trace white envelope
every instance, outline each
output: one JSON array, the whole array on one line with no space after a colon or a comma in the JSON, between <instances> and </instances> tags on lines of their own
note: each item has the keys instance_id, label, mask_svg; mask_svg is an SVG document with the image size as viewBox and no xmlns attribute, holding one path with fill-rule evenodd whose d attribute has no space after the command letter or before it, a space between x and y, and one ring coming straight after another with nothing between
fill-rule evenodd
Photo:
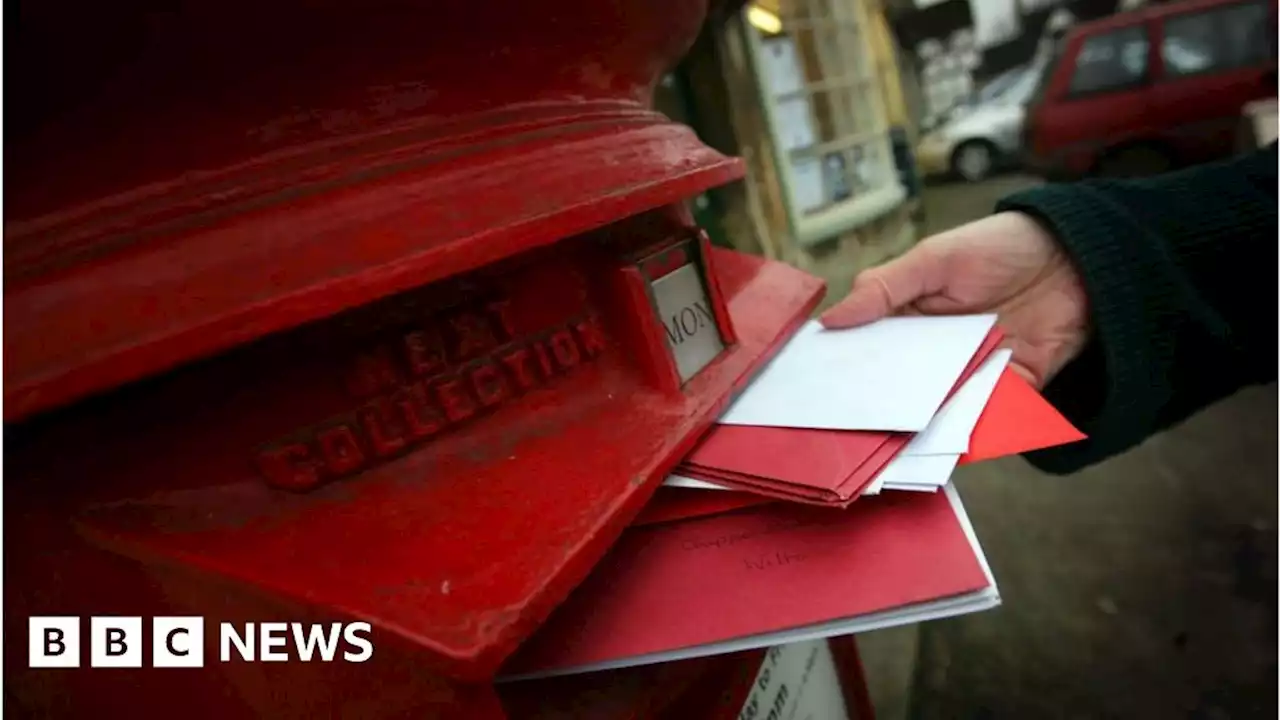
<instances>
[{"instance_id":1,"label":"white envelope","mask_svg":"<svg viewBox=\"0 0 1280 720\"><path fill-rule=\"evenodd\" d=\"M971 437L982 412L990 399L999 380L1011 359L1012 351L1008 349L996 350L944 405L925 429L912 438L902 452L903 456L918 455L960 455L968 452Z\"/></svg>"},{"instance_id":2,"label":"white envelope","mask_svg":"<svg viewBox=\"0 0 1280 720\"><path fill-rule=\"evenodd\" d=\"M920 455L916 456L900 455L892 460L875 478L863 494L876 494L882 489L935 489L946 485L958 462L960 455Z\"/></svg>"},{"instance_id":3,"label":"white envelope","mask_svg":"<svg viewBox=\"0 0 1280 720\"><path fill-rule=\"evenodd\" d=\"M856 329L826 330L815 320L806 324L718 421L725 424L853 430L920 432L928 426L962 372L993 327L995 315L933 317L918 316L889 318Z\"/></svg>"}]
</instances>

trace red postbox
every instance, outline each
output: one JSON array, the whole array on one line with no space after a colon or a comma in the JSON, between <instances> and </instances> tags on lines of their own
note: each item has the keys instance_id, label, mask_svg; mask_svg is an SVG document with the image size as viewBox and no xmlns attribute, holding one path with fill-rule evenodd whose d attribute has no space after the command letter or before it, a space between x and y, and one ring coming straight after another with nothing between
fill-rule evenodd
<instances>
[{"instance_id":1,"label":"red postbox","mask_svg":"<svg viewBox=\"0 0 1280 720\"><path fill-rule=\"evenodd\" d=\"M821 282L787 267L711 247L684 207L691 196L741 177L743 169L649 107L653 85L692 43L708 9L698 2L227 2L193 1L171 11L130 1L21 6L6 140L5 371L6 706L18 714L69 717L158 712L205 717L501 717L506 712L490 682L506 658L590 570L702 430L817 303ZM262 662L276 623L367 623L373 652L362 661ZM79 668L30 668L29 617L79 618ZM95 615L142 619L140 666L91 667ZM155 617L204 618L203 669L155 668L162 643ZM241 629L231 649L219 624Z\"/></svg>"}]
</instances>

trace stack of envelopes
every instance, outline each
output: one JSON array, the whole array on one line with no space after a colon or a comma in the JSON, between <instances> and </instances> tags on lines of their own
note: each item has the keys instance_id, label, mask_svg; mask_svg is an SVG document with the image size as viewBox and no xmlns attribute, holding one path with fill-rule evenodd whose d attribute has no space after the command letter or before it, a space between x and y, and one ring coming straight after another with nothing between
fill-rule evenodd
<instances>
[{"instance_id":1,"label":"stack of envelopes","mask_svg":"<svg viewBox=\"0 0 1280 720\"><path fill-rule=\"evenodd\" d=\"M657 662L840 635L988 609L1000 603L996 584L950 477L957 466L1084 439L1010 365L994 315L968 316L890 318L859 329L830 331L813 322L805 326L737 399L665 483L604 561L508 665L511 680Z\"/></svg>"}]
</instances>

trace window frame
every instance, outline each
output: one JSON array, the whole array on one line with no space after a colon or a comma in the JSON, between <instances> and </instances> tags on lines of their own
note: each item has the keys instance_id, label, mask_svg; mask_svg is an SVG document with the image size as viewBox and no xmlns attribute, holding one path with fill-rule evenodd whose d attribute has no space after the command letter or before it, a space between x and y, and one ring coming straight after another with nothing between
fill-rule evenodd
<instances>
[{"instance_id":1,"label":"window frame","mask_svg":"<svg viewBox=\"0 0 1280 720\"><path fill-rule=\"evenodd\" d=\"M1066 101L1086 100L1129 91L1149 86L1152 82L1154 75L1154 63L1158 58L1156 43L1152 40L1158 36L1150 21L1143 20L1104 31L1082 35L1071 54L1071 62L1069 71L1066 75L1063 97ZM1072 88L1075 76L1079 69L1080 58L1088 42L1093 39L1116 35L1133 30L1141 31L1146 36L1146 54L1143 72L1138 77L1124 83L1103 88L1086 90L1076 90Z\"/></svg>"},{"instance_id":2,"label":"window frame","mask_svg":"<svg viewBox=\"0 0 1280 720\"><path fill-rule=\"evenodd\" d=\"M844 62L839 73L814 82L804 81L802 89L780 93L771 88L763 66L764 44L769 38L743 18L739 24L750 69L762 107L773 166L779 182L788 226L793 241L803 247L812 246L864 225L892 211L906 201L907 197L894 156L885 98L876 77L870 38L871 26L864 4L855 0L819 0L818 4L832 13L825 20L851 22L856 29L856 68ZM779 102L798 97L812 97L816 92L849 92L869 100L868 114L872 119L873 127L865 130L860 128L829 141L816 136L813 143L798 149L789 148L783 138L779 114ZM864 192L830 202L810 213L800 208L793 165L796 159L810 158L823 166L832 152L852 153L855 148L868 148L862 152L874 152L873 163L879 182ZM816 30L814 19L800 23Z\"/></svg>"},{"instance_id":3,"label":"window frame","mask_svg":"<svg viewBox=\"0 0 1280 720\"><path fill-rule=\"evenodd\" d=\"M1206 69L1194 72L1184 73L1171 72L1164 55L1164 44L1168 34L1169 22L1200 17L1216 17L1215 23L1225 23L1225 13L1246 6L1256 6L1263 10L1266 23L1270 26L1274 18L1270 5L1264 0L1235 0L1211 7L1175 13L1159 18L1156 22L1159 40L1159 45L1156 55L1159 61L1159 77L1161 81L1173 82L1189 79L1207 77L1229 73L1259 66L1276 56L1277 43L1274 35L1268 31L1266 53L1257 61L1228 65L1211 65Z\"/></svg>"}]
</instances>

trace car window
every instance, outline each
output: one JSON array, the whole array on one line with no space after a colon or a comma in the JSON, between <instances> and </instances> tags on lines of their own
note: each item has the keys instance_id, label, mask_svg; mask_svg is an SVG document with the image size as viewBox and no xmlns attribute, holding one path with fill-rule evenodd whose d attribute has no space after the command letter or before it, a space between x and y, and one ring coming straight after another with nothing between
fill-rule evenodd
<instances>
[{"instance_id":1,"label":"car window","mask_svg":"<svg viewBox=\"0 0 1280 720\"><path fill-rule=\"evenodd\" d=\"M1077 58L1069 89L1070 94L1085 94L1118 89L1134 85L1144 80L1147 72L1148 42L1147 32L1144 26L1134 26L1089 37L1083 43Z\"/></svg>"},{"instance_id":2,"label":"car window","mask_svg":"<svg viewBox=\"0 0 1280 720\"><path fill-rule=\"evenodd\" d=\"M1051 80L1055 76L1062 61L1062 48L1059 44L1051 51L1040 65L1039 69L1034 72L1035 77L1033 88L1029 90L1027 102L1029 106L1037 105L1042 102Z\"/></svg>"},{"instance_id":3,"label":"car window","mask_svg":"<svg viewBox=\"0 0 1280 720\"><path fill-rule=\"evenodd\" d=\"M1028 67L1008 89L1001 95L1001 100L1010 105L1025 105L1029 103L1037 89L1040 82L1041 71L1040 62Z\"/></svg>"},{"instance_id":4,"label":"car window","mask_svg":"<svg viewBox=\"0 0 1280 720\"><path fill-rule=\"evenodd\" d=\"M1018 68L998 76L978 90L976 97L977 103L981 104L989 102L998 98L1017 82L1026 72L1026 68Z\"/></svg>"},{"instance_id":5,"label":"car window","mask_svg":"<svg viewBox=\"0 0 1280 720\"><path fill-rule=\"evenodd\" d=\"M1172 17L1165 21L1161 52L1166 74L1175 77L1212 72L1256 64L1268 58L1271 53L1274 26L1269 23L1268 7L1259 1L1234 4L1211 10Z\"/></svg>"}]
</instances>

